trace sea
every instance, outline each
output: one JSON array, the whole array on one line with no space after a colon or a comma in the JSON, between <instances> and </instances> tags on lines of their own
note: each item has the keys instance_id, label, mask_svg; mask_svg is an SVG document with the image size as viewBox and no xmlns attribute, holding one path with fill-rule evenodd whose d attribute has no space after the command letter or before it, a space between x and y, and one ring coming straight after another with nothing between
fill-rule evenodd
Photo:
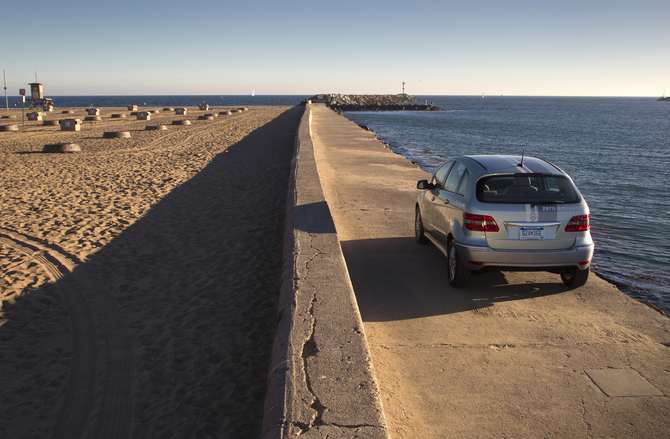
<instances>
[{"instance_id":1,"label":"sea","mask_svg":"<svg viewBox=\"0 0 670 439\"><path fill-rule=\"evenodd\" d=\"M153 107L159 107L196 106L204 103L211 106L251 106L255 105L274 106L297 105L312 96L288 95L265 95L261 96L243 95L121 95L95 96L52 96L45 93L45 97L52 99L55 109L73 107L126 107L130 105ZM21 96L9 96L6 104L10 108L22 108Z\"/></svg>"},{"instance_id":2,"label":"sea","mask_svg":"<svg viewBox=\"0 0 670 439\"><path fill-rule=\"evenodd\" d=\"M591 213L591 231L596 244L591 270L635 299L648 301L670 316L670 103L646 97L529 97L488 96L416 96L420 103L431 103L444 111L344 112L345 116L358 124L368 126L394 151L431 174L450 156L469 154L522 154L543 158L562 168L571 176L589 205ZM140 106L196 106L204 103L211 106L298 105L312 95L185 95L133 96L51 96L55 107L123 107L133 104ZM9 107L21 107L20 97L9 97Z\"/></svg>"},{"instance_id":3,"label":"sea","mask_svg":"<svg viewBox=\"0 0 670 439\"><path fill-rule=\"evenodd\" d=\"M592 272L616 285L621 290L635 299L648 301L670 316L670 102L658 101L654 98L616 97L526 97L504 96L416 96L420 102L440 107L443 111L345 112L345 116L358 124L367 126L394 151L431 173L450 156L470 154L506 154L534 156L550 161L567 172L571 176L590 207L592 235L596 244L592 266Z\"/></svg>"}]
</instances>

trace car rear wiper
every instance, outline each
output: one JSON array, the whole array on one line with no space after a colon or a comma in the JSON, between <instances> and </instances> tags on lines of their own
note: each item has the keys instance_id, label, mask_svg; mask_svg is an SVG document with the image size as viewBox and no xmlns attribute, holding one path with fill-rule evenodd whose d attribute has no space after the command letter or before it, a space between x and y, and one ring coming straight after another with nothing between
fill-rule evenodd
<instances>
[{"instance_id":1,"label":"car rear wiper","mask_svg":"<svg viewBox=\"0 0 670 439\"><path fill-rule=\"evenodd\" d=\"M555 201L550 201L536 202L531 204L531 208L541 204L564 204L564 201L557 200Z\"/></svg>"}]
</instances>

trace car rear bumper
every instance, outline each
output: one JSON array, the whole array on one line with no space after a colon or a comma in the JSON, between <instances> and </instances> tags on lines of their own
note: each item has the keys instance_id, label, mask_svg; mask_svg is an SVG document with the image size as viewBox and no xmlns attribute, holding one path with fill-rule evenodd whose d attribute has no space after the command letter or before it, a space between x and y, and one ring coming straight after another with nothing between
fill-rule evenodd
<instances>
[{"instance_id":1,"label":"car rear bumper","mask_svg":"<svg viewBox=\"0 0 670 439\"><path fill-rule=\"evenodd\" d=\"M487 246L479 246L456 243L456 247L462 262L468 269L475 271L486 271L502 269L534 271L538 270L555 271L563 271L571 268L588 269L595 249L593 244L577 245L565 250L537 251L506 251L494 250Z\"/></svg>"}]
</instances>

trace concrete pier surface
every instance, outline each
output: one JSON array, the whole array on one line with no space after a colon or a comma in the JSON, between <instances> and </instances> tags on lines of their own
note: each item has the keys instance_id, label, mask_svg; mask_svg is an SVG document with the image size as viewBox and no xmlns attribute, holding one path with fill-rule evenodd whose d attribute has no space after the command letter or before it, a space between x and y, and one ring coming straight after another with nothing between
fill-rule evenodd
<instances>
[{"instance_id":1,"label":"concrete pier surface","mask_svg":"<svg viewBox=\"0 0 670 439\"><path fill-rule=\"evenodd\" d=\"M616 287L592 274L586 286L572 290L563 285L558 275L546 273L491 273L473 277L467 289L455 290L448 285L445 257L432 245L420 246L413 239L413 220L417 181L429 175L387 148L374 135L320 104L312 104L311 134L319 177L341 246L371 354L389 433L392 438L513 438L567 437L574 438L615 437L670 438L670 319L619 292Z\"/></svg>"}]
</instances>

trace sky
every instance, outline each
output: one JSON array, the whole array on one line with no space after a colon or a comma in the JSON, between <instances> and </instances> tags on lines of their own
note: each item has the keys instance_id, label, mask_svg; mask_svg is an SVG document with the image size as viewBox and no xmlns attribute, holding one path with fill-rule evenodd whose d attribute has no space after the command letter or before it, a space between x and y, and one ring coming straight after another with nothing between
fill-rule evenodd
<instances>
[{"instance_id":1,"label":"sky","mask_svg":"<svg viewBox=\"0 0 670 439\"><path fill-rule=\"evenodd\" d=\"M401 93L404 81L407 94L418 95L613 96L657 96L670 91L670 0L457 0L326 0L222 0L156 1L0 0L0 68L5 71L8 94L14 96L37 77L44 86L45 95L247 95L312 95L322 93L365 94Z\"/></svg>"}]
</instances>

